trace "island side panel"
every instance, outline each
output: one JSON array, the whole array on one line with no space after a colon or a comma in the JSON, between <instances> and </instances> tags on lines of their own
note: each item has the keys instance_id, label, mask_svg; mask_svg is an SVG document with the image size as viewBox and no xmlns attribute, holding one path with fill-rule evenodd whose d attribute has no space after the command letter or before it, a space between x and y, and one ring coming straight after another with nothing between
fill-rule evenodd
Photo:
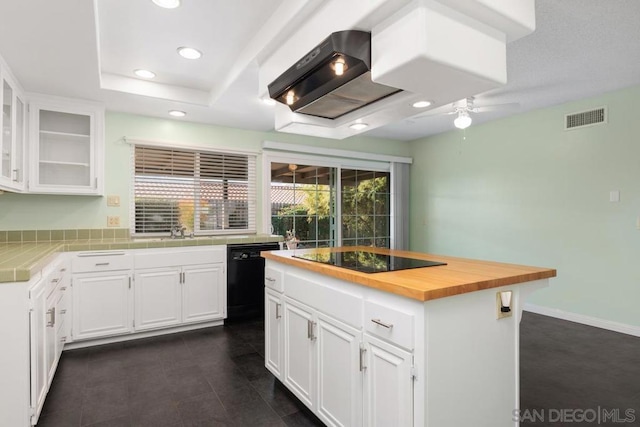
<instances>
[{"instance_id":1,"label":"island side panel","mask_svg":"<svg viewBox=\"0 0 640 427\"><path fill-rule=\"evenodd\" d=\"M464 425L479 427L511 427L519 425L513 418L513 411L519 407L519 323L525 296L535 290L548 286L548 279L535 281L424 302L425 314L424 340L425 344L426 379L424 383L426 427L456 427ZM497 320L497 309L496 292L512 290L512 316Z\"/></svg>"}]
</instances>

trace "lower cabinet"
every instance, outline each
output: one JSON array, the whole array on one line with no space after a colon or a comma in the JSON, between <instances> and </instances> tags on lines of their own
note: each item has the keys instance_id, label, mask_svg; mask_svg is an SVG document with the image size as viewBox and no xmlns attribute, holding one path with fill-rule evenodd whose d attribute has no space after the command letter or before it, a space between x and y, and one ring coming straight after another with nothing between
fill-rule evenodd
<instances>
[{"instance_id":1,"label":"lower cabinet","mask_svg":"<svg viewBox=\"0 0 640 427\"><path fill-rule=\"evenodd\" d=\"M74 341L129 333L133 331L132 314L131 316L133 299L131 288L131 271L119 271L115 272L88 273L73 275L73 325L72 332Z\"/></svg>"},{"instance_id":2,"label":"lower cabinet","mask_svg":"<svg viewBox=\"0 0 640 427\"><path fill-rule=\"evenodd\" d=\"M272 374L278 378L282 378L283 360L283 302L281 294L265 287L265 366Z\"/></svg>"},{"instance_id":3,"label":"lower cabinet","mask_svg":"<svg viewBox=\"0 0 640 427\"><path fill-rule=\"evenodd\" d=\"M207 264L187 267L172 267L136 270L134 278L135 286L135 331L175 326L186 323L201 322L223 318L226 303L224 289L225 284L222 264Z\"/></svg>"},{"instance_id":4,"label":"lower cabinet","mask_svg":"<svg viewBox=\"0 0 640 427\"><path fill-rule=\"evenodd\" d=\"M315 389L317 374L315 367L315 355L313 310L300 303L285 297L284 314L284 370L283 383L310 409L315 410L316 405L315 396Z\"/></svg>"},{"instance_id":5,"label":"lower cabinet","mask_svg":"<svg viewBox=\"0 0 640 427\"><path fill-rule=\"evenodd\" d=\"M164 327L169 327L180 324L182 320L181 285L181 269L173 266L168 268L141 270L135 272L135 326L136 330L154 329Z\"/></svg>"},{"instance_id":6,"label":"lower cabinet","mask_svg":"<svg viewBox=\"0 0 640 427\"><path fill-rule=\"evenodd\" d=\"M79 253L73 257L73 320L72 337L74 341L101 338L173 327L187 324L221 320L226 316L226 283L225 276L226 246L216 246L203 248L146 249L126 251L111 251Z\"/></svg>"},{"instance_id":7,"label":"lower cabinet","mask_svg":"<svg viewBox=\"0 0 640 427\"><path fill-rule=\"evenodd\" d=\"M356 329L328 316L317 313L317 363L318 381L317 412L319 417L329 425L348 426L362 426L362 375L364 368L360 358L362 333Z\"/></svg>"},{"instance_id":8,"label":"lower cabinet","mask_svg":"<svg viewBox=\"0 0 640 427\"><path fill-rule=\"evenodd\" d=\"M340 289L327 287L321 283L307 280L299 270L289 274L272 265L268 265L271 277L278 280L265 280L265 366L301 401L328 426L406 427L413 426L414 379L413 375L414 353L405 348L413 346L410 315L393 309L381 307L354 293L342 293Z\"/></svg>"},{"instance_id":9,"label":"lower cabinet","mask_svg":"<svg viewBox=\"0 0 640 427\"><path fill-rule=\"evenodd\" d=\"M30 405L32 409L32 425L37 422L58 364L66 336L64 326L63 302L68 282L67 265L66 258L62 255L59 262L55 262L51 267L46 269L41 280L34 284L29 291L30 307L29 318L30 340Z\"/></svg>"},{"instance_id":10,"label":"lower cabinet","mask_svg":"<svg viewBox=\"0 0 640 427\"><path fill-rule=\"evenodd\" d=\"M408 352L365 333L363 341L364 359L364 425L374 427L401 426L413 426L413 378L412 374L413 354Z\"/></svg>"},{"instance_id":11,"label":"lower cabinet","mask_svg":"<svg viewBox=\"0 0 640 427\"><path fill-rule=\"evenodd\" d=\"M32 422L36 423L41 411L48 388L47 349L47 302L46 287L44 281L41 281L30 290L31 307L30 318L30 339L31 375L31 406L33 409Z\"/></svg>"},{"instance_id":12,"label":"lower cabinet","mask_svg":"<svg viewBox=\"0 0 640 427\"><path fill-rule=\"evenodd\" d=\"M362 374L364 367L360 358L361 331L285 296L284 315L284 384L322 420L329 425L348 426L362 426Z\"/></svg>"},{"instance_id":13,"label":"lower cabinet","mask_svg":"<svg viewBox=\"0 0 640 427\"><path fill-rule=\"evenodd\" d=\"M221 319L225 318L226 304L226 282L224 274L224 267L223 263L216 263L183 267L183 282L182 293L183 315L183 323L190 323Z\"/></svg>"}]
</instances>

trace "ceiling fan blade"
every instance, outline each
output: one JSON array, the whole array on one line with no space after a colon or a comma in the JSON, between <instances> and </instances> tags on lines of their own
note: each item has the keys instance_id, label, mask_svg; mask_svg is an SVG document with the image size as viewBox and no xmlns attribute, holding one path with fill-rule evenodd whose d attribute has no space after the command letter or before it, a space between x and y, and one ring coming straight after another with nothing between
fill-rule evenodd
<instances>
[{"instance_id":1,"label":"ceiling fan blade","mask_svg":"<svg viewBox=\"0 0 640 427\"><path fill-rule=\"evenodd\" d=\"M454 111L443 111L445 112L439 111L434 111L424 113L410 118L411 120L416 119L420 119L438 116L451 115L457 113Z\"/></svg>"},{"instance_id":2,"label":"ceiling fan blade","mask_svg":"<svg viewBox=\"0 0 640 427\"><path fill-rule=\"evenodd\" d=\"M520 107L520 103L514 102L513 103L509 103L489 105L477 107L474 107L471 111L474 113L480 113L485 112L498 111L508 109L516 109Z\"/></svg>"}]
</instances>

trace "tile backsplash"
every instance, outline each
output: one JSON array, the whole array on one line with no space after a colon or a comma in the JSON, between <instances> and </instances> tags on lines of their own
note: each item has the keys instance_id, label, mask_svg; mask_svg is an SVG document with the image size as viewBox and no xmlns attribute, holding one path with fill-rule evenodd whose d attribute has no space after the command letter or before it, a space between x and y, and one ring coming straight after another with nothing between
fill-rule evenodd
<instances>
[{"instance_id":1,"label":"tile backsplash","mask_svg":"<svg viewBox=\"0 0 640 427\"><path fill-rule=\"evenodd\" d=\"M73 240L97 240L126 239L130 237L130 230L127 228L107 228L103 229L78 229L56 230L20 230L4 231L0 230L0 243L42 242Z\"/></svg>"}]
</instances>

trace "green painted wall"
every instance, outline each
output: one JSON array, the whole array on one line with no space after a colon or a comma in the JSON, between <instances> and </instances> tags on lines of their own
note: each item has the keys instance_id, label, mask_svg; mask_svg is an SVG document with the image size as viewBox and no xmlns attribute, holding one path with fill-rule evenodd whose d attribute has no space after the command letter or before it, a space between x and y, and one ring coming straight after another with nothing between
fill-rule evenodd
<instances>
[{"instance_id":1,"label":"green painted wall","mask_svg":"<svg viewBox=\"0 0 640 427\"><path fill-rule=\"evenodd\" d=\"M50 196L6 193L0 196L0 230L90 228L106 228L106 216L111 215L120 215L122 227L129 227L130 146L122 141L123 136L152 140L172 141L181 144L207 145L224 148L260 150L262 141L266 140L391 155L407 156L409 152L409 143L365 137L355 137L344 140L335 140L272 132L259 132L173 120L160 119L121 113L108 112L106 116L105 131L105 172L106 176L105 195L119 195L121 199L121 207L106 207L106 197L70 196ZM258 188L260 193L261 185L261 158L258 157ZM258 194L258 202L261 203L262 195ZM258 218L258 228L262 219Z\"/></svg>"},{"instance_id":2,"label":"green painted wall","mask_svg":"<svg viewBox=\"0 0 640 427\"><path fill-rule=\"evenodd\" d=\"M637 101L640 97L640 85L602 96L523 114L481 125L473 125L464 132L458 130L411 142L411 153L413 157L411 201L411 249L419 251L556 268L559 276L551 281L550 287L533 294L530 303L640 327L640 266L640 230L636 224L640 215L640 146ZM564 115L608 105L608 124L567 131L563 130ZM620 190L621 198L619 203L609 203L609 190Z\"/></svg>"}]
</instances>

